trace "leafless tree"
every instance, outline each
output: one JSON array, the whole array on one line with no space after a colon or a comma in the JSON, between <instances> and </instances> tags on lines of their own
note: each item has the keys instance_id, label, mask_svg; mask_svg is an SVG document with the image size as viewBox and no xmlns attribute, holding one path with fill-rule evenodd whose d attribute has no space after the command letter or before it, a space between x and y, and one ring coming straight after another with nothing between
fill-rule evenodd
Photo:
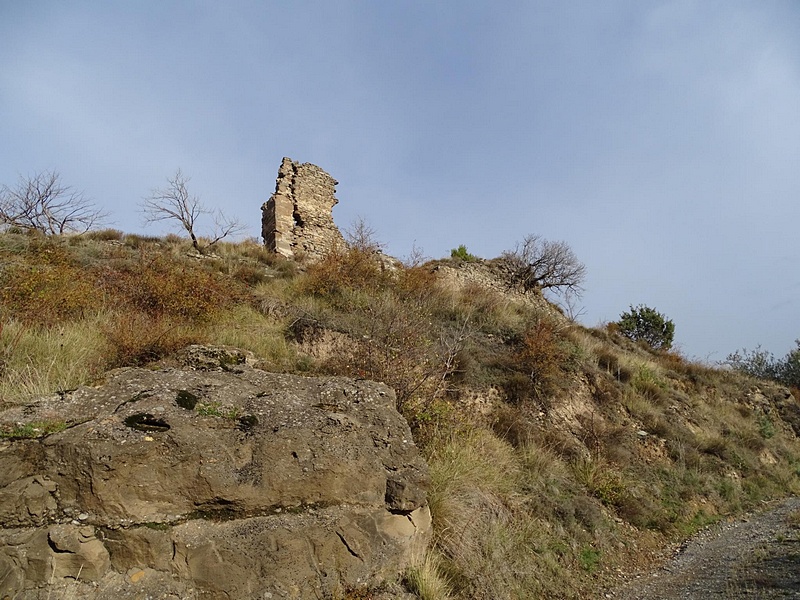
<instances>
[{"instance_id":1,"label":"leafless tree","mask_svg":"<svg viewBox=\"0 0 800 600\"><path fill-rule=\"evenodd\" d=\"M153 190L150 196L143 201L143 209L146 224L162 221L176 221L189 234L194 248L202 254L224 238L242 233L246 228L236 220L228 218L220 211L211 211L205 207L197 196L190 194L187 185L189 180L179 168L173 178L167 178L168 183L167 187ZM202 215L213 215L214 227L207 243L201 244L196 231L197 220Z\"/></svg>"},{"instance_id":2,"label":"leafless tree","mask_svg":"<svg viewBox=\"0 0 800 600\"><path fill-rule=\"evenodd\" d=\"M571 322L576 323L586 312L586 308L583 306L579 306L578 302L580 297L580 291L576 292L567 291L567 292L563 294L563 297L559 304L565 315Z\"/></svg>"},{"instance_id":3,"label":"leafless tree","mask_svg":"<svg viewBox=\"0 0 800 600\"><path fill-rule=\"evenodd\" d=\"M408 256L403 258L402 261L403 266L407 268L413 268L421 266L431 258L426 256L423 249L414 242Z\"/></svg>"},{"instance_id":4,"label":"leafless tree","mask_svg":"<svg viewBox=\"0 0 800 600\"><path fill-rule=\"evenodd\" d=\"M379 241L375 229L362 217L357 217L345 231L345 238L347 243L350 248L368 253L379 253L384 250L385 244Z\"/></svg>"},{"instance_id":5,"label":"leafless tree","mask_svg":"<svg viewBox=\"0 0 800 600\"><path fill-rule=\"evenodd\" d=\"M573 251L565 242L544 240L539 235L529 235L512 251L503 252L501 259L510 270L509 285L525 291L549 289L564 295L579 295L584 290L581 286L586 274L585 266L577 258Z\"/></svg>"},{"instance_id":6,"label":"leafless tree","mask_svg":"<svg viewBox=\"0 0 800 600\"><path fill-rule=\"evenodd\" d=\"M72 233L81 234L100 224L107 217L107 213L99 209L80 192L62 184L58 173L54 171L44 171L28 177L21 177L16 187L3 186L0 190L0 224L6 227L14 227L29 231L37 231L47 235L60 235Z\"/></svg>"}]
</instances>

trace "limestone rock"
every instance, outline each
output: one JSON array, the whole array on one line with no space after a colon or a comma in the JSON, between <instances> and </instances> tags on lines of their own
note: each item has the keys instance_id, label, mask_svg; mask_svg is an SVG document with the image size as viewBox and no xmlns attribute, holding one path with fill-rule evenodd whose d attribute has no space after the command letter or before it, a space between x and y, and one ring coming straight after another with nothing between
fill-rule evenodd
<instances>
[{"instance_id":1,"label":"limestone rock","mask_svg":"<svg viewBox=\"0 0 800 600\"><path fill-rule=\"evenodd\" d=\"M48 532L48 544L54 553L52 564L52 578L59 578L70 577L77 580L95 581L101 578L107 571L110 566L109 552L104 545L96 536L94 527L65 524L51 526Z\"/></svg>"},{"instance_id":2,"label":"limestone rock","mask_svg":"<svg viewBox=\"0 0 800 600\"><path fill-rule=\"evenodd\" d=\"M308 378L264 372L250 367L246 355L229 349L194 347L182 354L185 364L157 371L131 368L109 372L104 384L0 412L0 428L60 419L68 428L39 439L4 440L0 445L0 598L80 597L85 598L183 597L234 598L318 598L399 575L430 541L430 514L426 503L427 469L414 444L406 422L394 408L394 393L383 384L340 378Z\"/></svg>"}]
</instances>

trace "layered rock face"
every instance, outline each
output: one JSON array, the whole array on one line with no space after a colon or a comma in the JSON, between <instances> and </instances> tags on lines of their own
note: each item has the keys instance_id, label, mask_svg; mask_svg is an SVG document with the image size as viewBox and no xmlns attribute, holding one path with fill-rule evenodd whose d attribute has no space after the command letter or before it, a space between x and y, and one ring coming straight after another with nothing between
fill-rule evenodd
<instances>
[{"instance_id":1,"label":"layered rock face","mask_svg":"<svg viewBox=\"0 0 800 600\"><path fill-rule=\"evenodd\" d=\"M510 286L508 282L511 280L511 271L507 264L501 259L479 259L473 262L465 262L450 265L442 264L437 265L435 269L440 281L457 289L463 289L469 286L474 286L495 292L505 298L532 305L558 319L563 319L563 315L553 304L549 302L539 293L525 292Z\"/></svg>"},{"instance_id":2,"label":"layered rock face","mask_svg":"<svg viewBox=\"0 0 800 600\"><path fill-rule=\"evenodd\" d=\"M187 352L183 365L158 371L130 368L111 372L100 388L83 388L29 405L9 408L0 413L0 425L8 437L0 445L0 598L28 599L57 597L94 598L323 598L399 575L426 546L430 536L430 515L426 502L427 471L404 420L394 408L394 393L383 384L340 378L308 378L270 373L251 368L240 351L200 347ZM56 433L29 440L26 436L64 428Z\"/></svg>"},{"instance_id":3,"label":"layered rock face","mask_svg":"<svg viewBox=\"0 0 800 600\"><path fill-rule=\"evenodd\" d=\"M318 166L308 163L298 163L284 157L278 173L275 192L262 207L262 235L265 244L270 250L288 258L303 258L316 261L345 240L333 221L332 209L339 202L335 196L336 180Z\"/></svg>"}]
</instances>

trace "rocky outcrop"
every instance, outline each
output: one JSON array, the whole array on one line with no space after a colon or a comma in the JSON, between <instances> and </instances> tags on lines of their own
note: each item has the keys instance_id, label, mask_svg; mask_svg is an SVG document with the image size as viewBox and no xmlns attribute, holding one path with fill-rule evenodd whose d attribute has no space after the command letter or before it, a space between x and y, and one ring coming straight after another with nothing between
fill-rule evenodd
<instances>
[{"instance_id":1,"label":"rocky outcrop","mask_svg":"<svg viewBox=\"0 0 800 600\"><path fill-rule=\"evenodd\" d=\"M180 366L158 370L128 368L110 372L102 386L77 390L0 412L0 556L0 598L78 597L83 598L324 598L398 575L423 551L430 537L430 515L426 502L427 473L405 421L394 408L394 393L383 384L340 378L306 378L254 370L241 351L196 347L187 352Z\"/></svg>"},{"instance_id":2,"label":"rocky outcrop","mask_svg":"<svg viewBox=\"0 0 800 600\"><path fill-rule=\"evenodd\" d=\"M316 261L345 240L333 221L332 209L339 202L335 196L336 180L318 166L308 163L301 164L284 157L278 173L275 192L262 207L262 237L267 248L287 258L302 258Z\"/></svg>"},{"instance_id":3,"label":"rocky outcrop","mask_svg":"<svg viewBox=\"0 0 800 600\"><path fill-rule=\"evenodd\" d=\"M526 292L510 284L512 277L512 271L508 264L501 259L478 259L474 261L440 261L433 267L440 281L454 289L463 290L472 286L492 291L507 300L520 302L533 306L557 319L563 319L564 316L555 305L547 301L539 291L530 291Z\"/></svg>"}]
</instances>

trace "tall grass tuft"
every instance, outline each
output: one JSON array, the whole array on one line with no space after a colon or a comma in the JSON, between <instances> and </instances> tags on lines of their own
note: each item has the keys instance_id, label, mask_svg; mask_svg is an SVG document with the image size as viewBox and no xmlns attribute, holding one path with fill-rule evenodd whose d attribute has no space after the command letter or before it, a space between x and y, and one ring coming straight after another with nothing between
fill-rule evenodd
<instances>
[{"instance_id":1,"label":"tall grass tuft","mask_svg":"<svg viewBox=\"0 0 800 600\"><path fill-rule=\"evenodd\" d=\"M101 374L108 346L99 329L103 317L96 317L78 322L68 322L56 327L35 327L16 321L8 321L3 324L0 333L0 398L6 401L23 402L31 398L76 388Z\"/></svg>"},{"instance_id":2,"label":"tall grass tuft","mask_svg":"<svg viewBox=\"0 0 800 600\"><path fill-rule=\"evenodd\" d=\"M216 344L229 345L253 352L255 356L277 370L290 368L295 356L295 352L290 345L286 337L286 321L267 316L248 305L238 305L223 313L205 328L205 335Z\"/></svg>"},{"instance_id":3,"label":"tall grass tuft","mask_svg":"<svg viewBox=\"0 0 800 600\"><path fill-rule=\"evenodd\" d=\"M408 569L404 577L404 582L409 590L421 600L450 600L452 591L448 582L441 569L441 560L433 549L427 553L423 559L419 560Z\"/></svg>"}]
</instances>

